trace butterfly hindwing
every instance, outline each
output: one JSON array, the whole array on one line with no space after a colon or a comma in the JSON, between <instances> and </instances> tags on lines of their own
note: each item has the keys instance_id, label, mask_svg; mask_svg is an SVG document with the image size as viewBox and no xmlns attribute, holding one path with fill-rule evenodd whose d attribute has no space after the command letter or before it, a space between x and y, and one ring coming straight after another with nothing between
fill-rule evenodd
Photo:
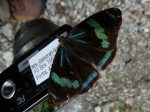
<instances>
[{"instance_id":1,"label":"butterfly hindwing","mask_svg":"<svg viewBox=\"0 0 150 112\"><path fill-rule=\"evenodd\" d=\"M95 81L99 78L99 74L97 70L91 65L92 63L91 61L87 56L83 54L78 52L78 53L77 55L73 55L72 58L72 63L76 72L77 72L77 75L78 73L82 83L81 87L81 91L80 89L79 94L85 93L86 92L93 86Z\"/></svg>"},{"instance_id":2,"label":"butterfly hindwing","mask_svg":"<svg viewBox=\"0 0 150 112\"><path fill-rule=\"evenodd\" d=\"M105 51L96 49L87 45L86 45L79 43L72 43L72 46L73 44L75 50L73 55L71 56L72 58L72 64L75 70L80 77L82 83L82 87L80 93L81 94L86 92L93 86L94 82L98 79L100 71L101 70L105 69L112 61L116 53L116 49L113 49L109 51Z\"/></svg>"},{"instance_id":3,"label":"butterfly hindwing","mask_svg":"<svg viewBox=\"0 0 150 112\"><path fill-rule=\"evenodd\" d=\"M94 48L90 46L81 44L79 43L75 43L75 46L80 49L78 49L78 50L92 61L92 66L94 66L99 70L104 70L112 61L116 54L116 48L109 51L106 51Z\"/></svg>"}]
</instances>

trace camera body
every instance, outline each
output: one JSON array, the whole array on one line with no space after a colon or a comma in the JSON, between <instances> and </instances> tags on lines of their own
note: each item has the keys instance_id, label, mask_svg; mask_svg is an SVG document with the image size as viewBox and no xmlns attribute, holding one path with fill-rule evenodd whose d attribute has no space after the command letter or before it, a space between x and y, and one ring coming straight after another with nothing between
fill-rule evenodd
<instances>
[{"instance_id":1,"label":"camera body","mask_svg":"<svg viewBox=\"0 0 150 112\"><path fill-rule=\"evenodd\" d=\"M42 19L37 19L39 20L34 20L26 24L17 32L14 41L15 39L14 50L14 61L12 65L0 74L0 112L19 112L26 111L34 107L34 106L47 99L48 93L48 80L52 63L58 47L59 46L58 37L62 35L66 36L68 32L72 29L72 27L68 25L64 25L60 27L56 25L52 22L50 20Z\"/></svg>"}]
</instances>

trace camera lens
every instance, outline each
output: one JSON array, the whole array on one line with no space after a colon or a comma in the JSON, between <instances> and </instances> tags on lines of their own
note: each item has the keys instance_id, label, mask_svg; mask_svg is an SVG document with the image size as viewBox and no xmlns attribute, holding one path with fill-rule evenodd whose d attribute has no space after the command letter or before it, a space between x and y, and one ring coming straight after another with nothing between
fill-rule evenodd
<instances>
[{"instance_id":1,"label":"camera lens","mask_svg":"<svg viewBox=\"0 0 150 112\"><path fill-rule=\"evenodd\" d=\"M26 53L30 50L35 46L37 45L48 36L59 28L59 26L55 24L51 21L47 19L37 19L33 20L29 22L27 22L19 29L14 38L14 43L15 41L13 48L14 61L16 60L25 53Z\"/></svg>"}]
</instances>

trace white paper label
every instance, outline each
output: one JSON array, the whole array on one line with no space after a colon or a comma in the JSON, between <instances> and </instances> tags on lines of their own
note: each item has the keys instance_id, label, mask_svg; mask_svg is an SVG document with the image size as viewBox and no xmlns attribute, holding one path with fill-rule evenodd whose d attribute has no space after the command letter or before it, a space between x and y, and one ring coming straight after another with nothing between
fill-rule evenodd
<instances>
[{"instance_id":1,"label":"white paper label","mask_svg":"<svg viewBox=\"0 0 150 112\"><path fill-rule=\"evenodd\" d=\"M53 61L54 58L59 44L58 39L56 39L44 48L31 58L28 60L29 62L30 67L35 80L37 86L38 85L42 83L42 82L49 78L51 68Z\"/></svg>"}]
</instances>

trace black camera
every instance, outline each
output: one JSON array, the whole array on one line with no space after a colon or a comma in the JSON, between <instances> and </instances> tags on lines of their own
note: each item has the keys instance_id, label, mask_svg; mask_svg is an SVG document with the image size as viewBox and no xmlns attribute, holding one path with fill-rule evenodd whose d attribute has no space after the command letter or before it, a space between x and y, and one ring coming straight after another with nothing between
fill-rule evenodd
<instances>
[{"instance_id":1,"label":"black camera","mask_svg":"<svg viewBox=\"0 0 150 112\"><path fill-rule=\"evenodd\" d=\"M58 37L62 35L66 36L68 32L72 29L72 27L68 25L64 25L60 27L52 22L52 21L45 19L37 19L32 21L31 21L24 24L18 31L15 36L14 41L15 41L13 49L14 59L13 64L8 68L0 74L0 112L19 112L26 111L32 108L33 107L46 99L48 95L48 80L52 63L59 44L58 39ZM45 60L47 64L47 65L42 64Z\"/></svg>"}]
</instances>

